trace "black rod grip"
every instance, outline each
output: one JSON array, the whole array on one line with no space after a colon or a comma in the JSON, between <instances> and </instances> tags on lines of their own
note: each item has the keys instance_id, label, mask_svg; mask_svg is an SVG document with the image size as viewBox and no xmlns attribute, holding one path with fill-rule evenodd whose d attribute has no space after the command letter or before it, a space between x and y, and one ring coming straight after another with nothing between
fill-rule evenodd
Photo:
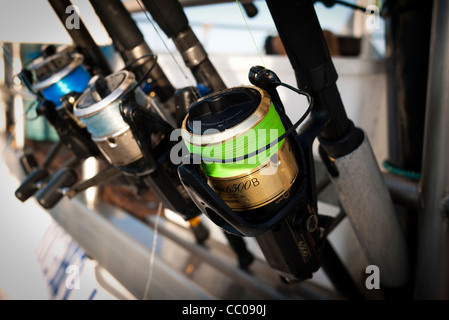
<instances>
[{"instance_id":1,"label":"black rod grip","mask_svg":"<svg viewBox=\"0 0 449 320\"><path fill-rule=\"evenodd\" d=\"M230 246L234 252L237 256L239 264L239 267L244 270L248 269L254 260L255 259L253 255L248 249L245 241L242 237L223 231L224 234L228 241Z\"/></svg>"},{"instance_id":2,"label":"black rod grip","mask_svg":"<svg viewBox=\"0 0 449 320\"><path fill-rule=\"evenodd\" d=\"M184 30L189 26L188 20L180 3L176 0L166 0L162 1L158 0L141 0L148 11L149 11L153 18L159 26L169 38L173 37Z\"/></svg>"},{"instance_id":3,"label":"black rod grip","mask_svg":"<svg viewBox=\"0 0 449 320\"><path fill-rule=\"evenodd\" d=\"M226 88L226 86L222 79L215 68L212 63L209 59L205 59L202 63L195 67L191 68L191 71L198 83L202 84L208 87L213 91L221 90Z\"/></svg>"},{"instance_id":4,"label":"black rod grip","mask_svg":"<svg viewBox=\"0 0 449 320\"><path fill-rule=\"evenodd\" d=\"M110 0L106 1L102 0L90 0L91 4L107 31L118 51L130 50L144 42L144 38L142 34L130 14L123 5L120 0Z\"/></svg>"},{"instance_id":5,"label":"black rod grip","mask_svg":"<svg viewBox=\"0 0 449 320\"><path fill-rule=\"evenodd\" d=\"M81 19L79 19L79 26L76 28L65 28L68 33L76 45L80 47L85 55L87 60L90 65L94 67L99 68L104 75L112 73L111 69L105 57L100 49L95 42ZM71 0L47 0L57 15L63 25L66 26L66 22L68 18L71 13L66 12L67 8L72 5Z\"/></svg>"},{"instance_id":6,"label":"black rod grip","mask_svg":"<svg viewBox=\"0 0 449 320\"><path fill-rule=\"evenodd\" d=\"M312 0L287 0L283 1L271 0L266 0L267 4L276 26L290 61L296 72L302 69L312 69L320 66L330 60L330 55L324 37L322 30L315 12Z\"/></svg>"},{"instance_id":7,"label":"black rod grip","mask_svg":"<svg viewBox=\"0 0 449 320\"><path fill-rule=\"evenodd\" d=\"M286 0L282 1L266 0L267 4L296 76L298 87L311 93L314 99L314 109L316 113L327 113L330 117L330 121L319 136L330 142L337 143L342 139L347 139L348 135L352 136L351 129L354 125L348 118L336 84L338 76L330 56L326 41L315 11L312 0Z\"/></svg>"},{"instance_id":8,"label":"black rod grip","mask_svg":"<svg viewBox=\"0 0 449 320\"><path fill-rule=\"evenodd\" d=\"M133 19L120 0L90 0L91 4L104 26L113 42L114 46L120 53L125 62L128 63L145 55L152 53L136 23ZM164 102L170 98L175 92L174 88L160 66L160 65L147 59L143 59L140 63L135 63L130 69L139 78L143 76L151 66L155 65L149 75L152 81L153 89L161 101Z\"/></svg>"},{"instance_id":9,"label":"black rod grip","mask_svg":"<svg viewBox=\"0 0 449 320\"><path fill-rule=\"evenodd\" d=\"M78 178L76 172L73 170L62 169L55 174L48 182L44 188L40 190L36 197L38 201L44 209L49 209L55 206L63 196L63 194L61 191L62 188L70 187L75 184Z\"/></svg>"},{"instance_id":10,"label":"black rod grip","mask_svg":"<svg viewBox=\"0 0 449 320\"><path fill-rule=\"evenodd\" d=\"M183 57L185 64L189 67L198 83L207 87L214 91L227 88L217 71L208 58L207 53L190 27L188 20L181 5L178 0L168 0L164 1L152 0L142 0L145 6L159 26L169 38L172 38L178 50Z\"/></svg>"},{"instance_id":11,"label":"black rod grip","mask_svg":"<svg viewBox=\"0 0 449 320\"><path fill-rule=\"evenodd\" d=\"M21 201L24 202L28 199L37 191L38 191L37 183L45 180L48 176L49 175L48 171L40 169L36 169L32 172L31 172L18 188L15 192L15 196Z\"/></svg>"}]
</instances>

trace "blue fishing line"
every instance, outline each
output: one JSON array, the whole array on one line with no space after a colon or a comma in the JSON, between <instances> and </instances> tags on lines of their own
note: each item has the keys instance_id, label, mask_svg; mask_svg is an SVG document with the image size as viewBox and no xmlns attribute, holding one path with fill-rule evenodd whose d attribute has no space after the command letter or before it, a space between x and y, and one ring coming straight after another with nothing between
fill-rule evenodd
<instances>
[{"instance_id":1,"label":"blue fishing line","mask_svg":"<svg viewBox=\"0 0 449 320\"><path fill-rule=\"evenodd\" d=\"M48 100L52 102L57 106L61 105L60 99L66 94L73 92L82 92L86 89L91 78L87 70L83 66L79 66L57 82L46 88L41 91L43 96Z\"/></svg>"}]
</instances>

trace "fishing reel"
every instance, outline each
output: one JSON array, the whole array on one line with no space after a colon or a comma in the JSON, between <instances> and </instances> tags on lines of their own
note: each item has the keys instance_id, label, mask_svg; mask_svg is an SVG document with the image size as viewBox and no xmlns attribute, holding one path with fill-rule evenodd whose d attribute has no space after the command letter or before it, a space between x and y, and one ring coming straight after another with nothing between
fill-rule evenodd
<instances>
[{"instance_id":1,"label":"fishing reel","mask_svg":"<svg viewBox=\"0 0 449 320\"><path fill-rule=\"evenodd\" d=\"M25 201L39 191L36 197L39 203L45 208L51 208L63 197L64 189L73 186L78 179L75 169L86 159L92 156L100 156L100 152L91 139L84 125L73 116L73 105L79 93L86 89L92 77L84 65L84 59L82 55L73 51L68 47L59 50L49 47L44 50L43 56L36 59L25 69L19 75L26 87L35 94L39 103L35 110L39 116L44 116L55 129L59 137L59 141L54 144L41 166L37 166L37 161L29 154L21 158L22 163L27 170L28 176L15 192L16 197L22 201ZM75 156L69 160L66 164L52 176L49 171L49 166L63 146L72 151Z\"/></svg>"},{"instance_id":2,"label":"fishing reel","mask_svg":"<svg viewBox=\"0 0 449 320\"><path fill-rule=\"evenodd\" d=\"M248 75L253 86L242 86L216 92L200 99L190 105L189 112L183 123L183 137L190 154L183 159L183 164L179 166L178 173L185 188L199 209L216 224L227 232L239 236L255 237L269 265L280 272L281 276L288 281L297 281L310 278L320 267L320 248L323 241L322 234L329 225L329 218L318 214L313 164L312 143L327 121L315 112L298 135L296 129L312 109L312 98L306 94L281 82L273 72L262 67L253 67ZM280 84L309 97L309 109L294 125L288 118L276 89Z\"/></svg>"},{"instance_id":3,"label":"fishing reel","mask_svg":"<svg viewBox=\"0 0 449 320\"><path fill-rule=\"evenodd\" d=\"M92 82L76 102L74 108L74 114L86 127L90 134L92 139L108 162L122 174L130 178L137 184L150 188L163 204L167 208L175 212L188 221L192 221L191 226L198 242L203 242L208 236L208 229L195 218L201 213L192 202L190 198L185 192L177 174L177 168L170 160L170 151L173 146L170 135L174 128L166 121L161 116L153 98L144 94L133 73L129 71L123 70L103 78L99 78Z\"/></svg>"}]
</instances>

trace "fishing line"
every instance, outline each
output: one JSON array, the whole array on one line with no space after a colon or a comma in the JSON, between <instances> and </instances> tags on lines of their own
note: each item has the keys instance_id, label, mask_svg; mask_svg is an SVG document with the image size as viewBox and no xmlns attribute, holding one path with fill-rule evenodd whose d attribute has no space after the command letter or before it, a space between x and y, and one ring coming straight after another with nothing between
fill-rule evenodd
<instances>
[{"instance_id":1,"label":"fishing line","mask_svg":"<svg viewBox=\"0 0 449 320\"><path fill-rule=\"evenodd\" d=\"M281 202L291 197L290 189L296 181L303 181L303 165L301 152L294 145L299 141L285 138L290 134L296 134L296 129L311 111L312 103L311 99L307 110L293 126L281 109L280 100L272 99L268 92L256 86L239 86L201 98L191 106L189 113L182 126L185 142L191 154L195 154L194 163L200 164L200 169L207 179L207 183L232 210L244 212L252 217L252 210L259 209L267 213L272 213L275 207L282 208ZM195 125L195 121L201 122L201 126ZM201 156L201 162L195 161ZM212 158L207 160L204 156Z\"/></svg>"},{"instance_id":2,"label":"fishing line","mask_svg":"<svg viewBox=\"0 0 449 320\"><path fill-rule=\"evenodd\" d=\"M153 273L155 258L156 246L157 242L158 228L160 217L162 210L162 202L159 202L159 204L154 228L152 246L150 258L149 263L149 270L147 282L144 295L143 300L146 300L149 292Z\"/></svg>"},{"instance_id":3,"label":"fishing line","mask_svg":"<svg viewBox=\"0 0 449 320\"><path fill-rule=\"evenodd\" d=\"M183 75L189 85L190 86L195 87L195 86L192 81L187 75L184 71L180 64L178 62L174 55L164 40L162 36L156 27L154 23L150 18L147 11L143 5L142 5L140 0L136 0L140 7L144 13L148 21L150 22L159 38L160 38L164 46L169 53L171 57L174 61L176 65L179 69Z\"/></svg>"},{"instance_id":4,"label":"fishing line","mask_svg":"<svg viewBox=\"0 0 449 320\"><path fill-rule=\"evenodd\" d=\"M250 35L255 46L259 56L262 62L262 64L266 69L266 66L264 62L263 58L255 40L248 23L246 19L242 8L241 7L240 2L237 0L236 1L242 15L244 21L250 34Z\"/></svg>"},{"instance_id":5,"label":"fishing line","mask_svg":"<svg viewBox=\"0 0 449 320\"><path fill-rule=\"evenodd\" d=\"M129 127L121 114L121 106L128 93L134 92L136 101L142 105L147 105L145 95L140 88L156 65L157 59L157 55L150 53L144 55L129 62L119 71L113 75L107 76L102 80L106 83L102 84L111 91L104 96L98 96L98 86L100 79L96 80L95 84L89 87L90 98L94 99L95 103L86 98L89 93L83 93L76 104L74 110L74 114L80 121L86 125L88 131L94 137L106 137L122 131ZM151 58L153 62L140 79L136 80L133 73L126 70L134 64L143 59L147 59ZM103 105L99 110L94 109L96 105ZM90 113L82 110L96 110ZM111 90L111 86L116 86L112 89Z\"/></svg>"},{"instance_id":6,"label":"fishing line","mask_svg":"<svg viewBox=\"0 0 449 320\"><path fill-rule=\"evenodd\" d=\"M33 117L26 117L25 120L29 122L37 120L40 116L38 116L40 115L36 113ZM37 102L36 99L33 103ZM29 112L24 113L26 114Z\"/></svg>"},{"instance_id":7,"label":"fishing line","mask_svg":"<svg viewBox=\"0 0 449 320\"><path fill-rule=\"evenodd\" d=\"M149 57L151 57L155 59L154 63L155 63L157 59L157 55L156 55L153 53L149 53L137 58L136 58L132 60L125 64L125 66L120 70L126 70L134 64L141 60L142 59Z\"/></svg>"},{"instance_id":8,"label":"fishing line","mask_svg":"<svg viewBox=\"0 0 449 320\"><path fill-rule=\"evenodd\" d=\"M136 63L140 60L144 58L151 57L154 59L153 63L151 66L144 74L128 92L130 92L134 91L137 87L141 87L142 84L149 75L156 65L158 57L158 56L152 53L148 53L150 54L146 54L127 63L123 69L122 67L122 70L126 70L128 68L132 65Z\"/></svg>"},{"instance_id":9,"label":"fishing line","mask_svg":"<svg viewBox=\"0 0 449 320\"><path fill-rule=\"evenodd\" d=\"M303 115L292 126L276 139L271 142L265 146L247 154L230 159L226 159L208 158L201 155L201 161L205 162L220 163L233 163L245 160L263 153L275 146L281 141L289 135L296 131L300 124L305 120L312 110L313 106L313 100L312 96L305 92L297 89L285 83L279 84L299 94L307 97L309 104L307 109ZM188 145L191 160L200 155L193 153L193 146Z\"/></svg>"}]
</instances>

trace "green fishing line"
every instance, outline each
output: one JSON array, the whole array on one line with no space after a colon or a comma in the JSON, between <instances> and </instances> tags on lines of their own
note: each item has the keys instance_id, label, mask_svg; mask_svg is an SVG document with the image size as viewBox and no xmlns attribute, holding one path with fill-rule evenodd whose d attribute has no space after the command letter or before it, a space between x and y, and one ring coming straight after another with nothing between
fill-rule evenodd
<instances>
[{"instance_id":1,"label":"green fishing line","mask_svg":"<svg viewBox=\"0 0 449 320\"><path fill-rule=\"evenodd\" d=\"M203 161L201 167L207 176L223 178L235 176L247 173L265 163L278 151L283 144L284 140L278 142L275 146L264 151L252 157L235 162L232 162L233 159L247 155L258 150L274 141L286 131L279 116L272 102L270 108L264 118L253 128L247 132L232 139L221 143L203 146L192 145L185 141L190 153L200 155L204 158L212 159L229 160L225 164L220 161L215 162Z\"/></svg>"},{"instance_id":2,"label":"green fishing line","mask_svg":"<svg viewBox=\"0 0 449 320\"><path fill-rule=\"evenodd\" d=\"M236 0L238 6L244 21L246 25L252 39L253 43L255 46L258 54L262 62L262 64L266 69L266 66L263 59L262 55L252 33L248 23L246 19L240 4L238 0Z\"/></svg>"}]
</instances>

